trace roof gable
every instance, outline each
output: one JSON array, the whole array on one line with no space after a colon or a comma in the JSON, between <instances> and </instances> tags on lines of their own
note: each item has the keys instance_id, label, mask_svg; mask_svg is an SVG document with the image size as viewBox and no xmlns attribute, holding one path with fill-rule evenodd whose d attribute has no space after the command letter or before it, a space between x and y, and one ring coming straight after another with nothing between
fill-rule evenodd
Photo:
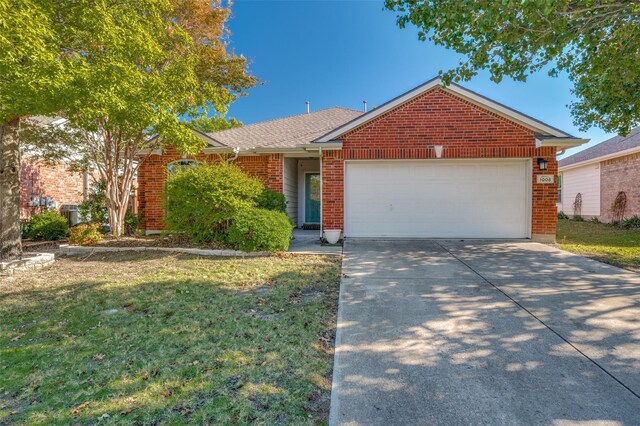
<instances>
[{"instance_id":1,"label":"roof gable","mask_svg":"<svg viewBox=\"0 0 640 426\"><path fill-rule=\"evenodd\" d=\"M341 136L366 123L391 111L425 93L438 88L453 94L482 108L506 118L543 136L554 138L574 139L571 135L558 129L483 96L456 84L445 86L442 82L441 78L437 77L403 94L359 117L331 131L314 141L320 143L332 142L338 140Z\"/></svg>"}]
</instances>

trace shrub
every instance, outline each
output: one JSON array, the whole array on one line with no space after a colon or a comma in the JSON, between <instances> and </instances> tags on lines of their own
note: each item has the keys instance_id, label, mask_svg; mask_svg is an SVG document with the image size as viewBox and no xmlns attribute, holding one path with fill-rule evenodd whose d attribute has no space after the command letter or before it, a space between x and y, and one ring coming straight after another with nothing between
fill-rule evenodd
<instances>
[{"instance_id":1,"label":"shrub","mask_svg":"<svg viewBox=\"0 0 640 426\"><path fill-rule=\"evenodd\" d=\"M265 189L259 197L258 202L259 207L268 210L277 211L282 213L286 213L287 205L287 201L284 195L278 192L271 190Z\"/></svg>"},{"instance_id":2,"label":"shrub","mask_svg":"<svg viewBox=\"0 0 640 426\"><path fill-rule=\"evenodd\" d=\"M625 220L624 220L620 222L620 226L625 229L627 229L640 228L640 216L637 216L637 215Z\"/></svg>"},{"instance_id":3,"label":"shrub","mask_svg":"<svg viewBox=\"0 0 640 426\"><path fill-rule=\"evenodd\" d=\"M79 204L78 208L81 222L88 223L108 223L108 211L106 205L106 198L105 194L106 186L106 182L94 182L89 192L86 200Z\"/></svg>"},{"instance_id":4,"label":"shrub","mask_svg":"<svg viewBox=\"0 0 640 426\"><path fill-rule=\"evenodd\" d=\"M31 227L31 223L30 220L21 220L20 222L21 234L21 238L24 239L28 238L29 232Z\"/></svg>"},{"instance_id":5,"label":"shrub","mask_svg":"<svg viewBox=\"0 0 640 426\"><path fill-rule=\"evenodd\" d=\"M102 226L98 223L89 225L85 224L81 224L69 230L69 244L87 245L91 245L96 244L102 240L103 236L102 230Z\"/></svg>"},{"instance_id":6,"label":"shrub","mask_svg":"<svg viewBox=\"0 0 640 426\"><path fill-rule=\"evenodd\" d=\"M602 223L599 219L599 218L595 216L590 219L590 222L597 224L601 224Z\"/></svg>"},{"instance_id":7,"label":"shrub","mask_svg":"<svg viewBox=\"0 0 640 426\"><path fill-rule=\"evenodd\" d=\"M232 220L237 212L256 206L263 189L262 183L258 180L247 175L237 165L226 163L221 163L214 165L201 165L170 173L165 188L165 222L167 231L184 233L192 238L196 242L224 241Z\"/></svg>"},{"instance_id":8,"label":"shrub","mask_svg":"<svg viewBox=\"0 0 640 426\"><path fill-rule=\"evenodd\" d=\"M139 224L139 215L128 209L125 216L124 233L127 235L131 236L136 234Z\"/></svg>"},{"instance_id":9,"label":"shrub","mask_svg":"<svg viewBox=\"0 0 640 426\"><path fill-rule=\"evenodd\" d=\"M283 213L259 208L247 208L238 212L234 219L233 225L229 228L228 242L232 244L237 248L244 251L270 251L274 252L287 250L290 243L292 231L292 226L288 216Z\"/></svg>"},{"instance_id":10,"label":"shrub","mask_svg":"<svg viewBox=\"0 0 640 426\"><path fill-rule=\"evenodd\" d=\"M584 218L580 215L574 215L573 218L574 221L579 222L584 222Z\"/></svg>"},{"instance_id":11,"label":"shrub","mask_svg":"<svg viewBox=\"0 0 640 426\"><path fill-rule=\"evenodd\" d=\"M558 219L562 219L561 220L565 219L569 219L569 216L565 213L563 211L559 211L561 212L558 212Z\"/></svg>"},{"instance_id":12,"label":"shrub","mask_svg":"<svg viewBox=\"0 0 640 426\"><path fill-rule=\"evenodd\" d=\"M30 222L30 228L27 234L29 238L37 240L58 240L64 238L68 229L67 220L57 212L52 210L43 213L34 215Z\"/></svg>"}]
</instances>

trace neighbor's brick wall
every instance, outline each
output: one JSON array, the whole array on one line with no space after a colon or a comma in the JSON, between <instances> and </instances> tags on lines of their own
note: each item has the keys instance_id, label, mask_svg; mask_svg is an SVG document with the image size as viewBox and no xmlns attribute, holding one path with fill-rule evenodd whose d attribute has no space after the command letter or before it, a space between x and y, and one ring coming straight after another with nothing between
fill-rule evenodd
<instances>
[{"instance_id":1,"label":"neighbor's brick wall","mask_svg":"<svg viewBox=\"0 0 640 426\"><path fill-rule=\"evenodd\" d=\"M625 211L625 217L630 217L636 215L640 215L640 153L629 155L609 160L604 161L600 163L600 171L601 183L600 188L601 194L600 210L600 219L609 222L611 219L611 206L615 199L619 191L625 191L627 198L627 203Z\"/></svg>"},{"instance_id":2,"label":"neighbor's brick wall","mask_svg":"<svg viewBox=\"0 0 640 426\"><path fill-rule=\"evenodd\" d=\"M436 157L432 145L444 145L442 158L533 158L532 223L532 234L554 237L557 219L556 205L557 193L556 185L538 185L535 176L540 173L535 159L542 157L548 161L548 169L544 174L557 174L556 148L535 148L535 138L532 131L440 89L434 89L407 103L344 135L342 151L325 151L322 162L323 182L323 225L325 229L338 228L344 230L344 160L387 159L430 159Z\"/></svg>"},{"instance_id":3,"label":"neighbor's brick wall","mask_svg":"<svg viewBox=\"0 0 640 426\"><path fill-rule=\"evenodd\" d=\"M151 155L140 165L138 173L138 206L141 216L141 228L149 230L160 230L164 228L163 219L163 190L167 172L166 165L171 162L183 158L173 147L167 147L161 155ZM282 173L283 167L283 158L282 153L262 156L240 156L234 161L248 174L259 179L264 183L266 188L281 192L283 191ZM206 155L202 153L195 157L197 160L209 163L220 161L221 157L216 154Z\"/></svg>"},{"instance_id":4,"label":"neighbor's brick wall","mask_svg":"<svg viewBox=\"0 0 640 426\"><path fill-rule=\"evenodd\" d=\"M34 197L52 197L54 201L58 203L58 208L64 204L77 204L83 202L83 197L84 181L82 173L72 173L67 170L66 166L62 164L52 165L46 165L33 160L24 156L21 162L20 189L21 193L20 206L20 215L21 219L28 219L34 214L42 211L41 207L36 208L28 206L28 202Z\"/></svg>"}]
</instances>

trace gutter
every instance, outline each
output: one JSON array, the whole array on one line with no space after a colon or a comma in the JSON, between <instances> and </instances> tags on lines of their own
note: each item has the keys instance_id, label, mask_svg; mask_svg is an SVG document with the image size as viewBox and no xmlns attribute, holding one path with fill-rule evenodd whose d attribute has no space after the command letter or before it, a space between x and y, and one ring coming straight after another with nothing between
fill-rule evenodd
<instances>
[{"instance_id":1,"label":"gutter","mask_svg":"<svg viewBox=\"0 0 640 426\"><path fill-rule=\"evenodd\" d=\"M547 147L554 147L566 150L567 149L577 147L586 143L590 141L590 139L583 139L570 137L564 138L560 138L552 137L550 138L542 136L536 136L535 144L536 148Z\"/></svg>"}]
</instances>

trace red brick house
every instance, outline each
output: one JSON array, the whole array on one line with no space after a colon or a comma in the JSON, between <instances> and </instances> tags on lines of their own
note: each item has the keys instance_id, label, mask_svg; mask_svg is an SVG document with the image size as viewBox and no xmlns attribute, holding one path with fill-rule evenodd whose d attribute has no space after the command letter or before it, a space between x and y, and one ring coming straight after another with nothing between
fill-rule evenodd
<instances>
[{"instance_id":1,"label":"red brick house","mask_svg":"<svg viewBox=\"0 0 640 426\"><path fill-rule=\"evenodd\" d=\"M198 158L213 158L220 154L232 156L243 169L264 181L266 187L284 193L289 202L289 215L298 226L317 223L324 229L341 229L346 237L530 238L540 241L555 241L557 187L555 183L557 150L577 146L587 141L575 137L457 85L444 86L437 77L367 113L339 108L334 108L199 136L210 144ZM151 157L141 165L139 173L139 201L143 226L149 233L162 229L162 189L169 163L182 160L176 152L167 150Z\"/></svg>"},{"instance_id":2,"label":"red brick house","mask_svg":"<svg viewBox=\"0 0 640 426\"><path fill-rule=\"evenodd\" d=\"M625 218L640 214L640 127L636 127L627 136L616 136L559 161L559 172L562 189L558 199L558 210L570 215L578 214L586 218L596 217L603 221L608 222L612 220L612 212L611 207L620 191L624 193L626 199ZM579 193L581 201L579 211L575 211L574 204Z\"/></svg>"},{"instance_id":3,"label":"red brick house","mask_svg":"<svg viewBox=\"0 0 640 426\"><path fill-rule=\"evenodd\" d=\"M21 196L20 201L20 219L29 219L33 214L41 212L49 207L58 209L64 204L78 204L83 201L86 181L83 174L69 171L64 164L47 165L24 156L21 162L20 181Z\"/></svg>"}]
</instances>

